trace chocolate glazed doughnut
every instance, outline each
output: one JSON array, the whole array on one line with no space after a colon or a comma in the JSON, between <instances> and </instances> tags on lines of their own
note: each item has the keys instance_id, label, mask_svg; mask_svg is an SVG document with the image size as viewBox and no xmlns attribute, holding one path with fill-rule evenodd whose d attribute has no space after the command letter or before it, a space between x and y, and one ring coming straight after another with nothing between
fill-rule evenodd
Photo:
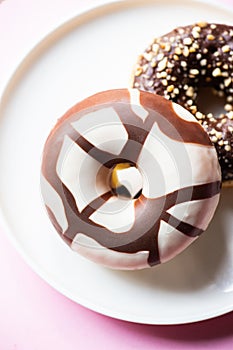
<instances>
[{"instance_id":1,"label":"chocolate glazed doughnut","mask_svg":"<svg viewBox=\"0 0 233 350\"><path fill-rule=\"evenodd\" d=\"M233 26L219 24L199 23L196 24L177 28L169 33L159 38L154 39L153 43L147 48L143 54L139 56L133 75L133 79L132 86L143 90L152 92L163 96L168 99L178 103L191 112L197 119L207 132L217 151L222 172L223 185L233 185ZM209 87L213 88L216 94L225 98L224 113L214 116L211 110L206 114L199 110L198 103L198 93L200 87Z\"/></svg>"},{"instance_id":2,"label":"chocolate glazed doughnut","mask_svg":"<svg viewBox=\"0 0 233 350\"><path fill-rule=\"evenodd\" d=\"M219 198L221 174L216 152L206 133L195 119L187 110L159 96L134 89L121 89L102 92L88 98L71 108L57 123L47 139L43 153L41 183L42 196L50 218L55 228L66 243L75 251L97 263L113 268L122 269L137 269L150 267L173 258L198 237L207 227L215 211Z\"/></svg>"}]
</instances>

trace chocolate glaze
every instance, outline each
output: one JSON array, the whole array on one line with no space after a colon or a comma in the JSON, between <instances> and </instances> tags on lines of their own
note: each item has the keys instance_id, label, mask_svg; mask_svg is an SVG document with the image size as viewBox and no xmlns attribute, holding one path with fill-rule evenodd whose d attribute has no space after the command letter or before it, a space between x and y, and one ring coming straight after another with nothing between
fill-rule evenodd
<instances>
[{"instance_id":1,"label":"chocolate glaze","mask_svg":"<svg viewBox=\"0 0 233 350\"><path fill-rule=\"evenodd\" d=\"M155 122L157 122L160 129L171 138L180 142L192 143L207 147L212 147L209 138L198 123L188 122L182 119L175 113L171 102L146 92L141 93L141 102L147 109L149 113L145 122L135 115L130 105L130 97L127 90L118 90L101 93L87 99L78 104L69 111L60 119L48 138L44 148L42 167L42 174L59 195L62 201L68 223L68 229L63 232L51 210L47 207L50 218L59 234L70 245L78 231L95 240L103 246L115 251L133 253L144 250L149 251L148 263L152 267L160 262L157 238L161 220L176 228L185 235L195 237L201 234L202 230L184 222L178 221L166 211L176 204L201 199L211 198L220 192L220 181L182 188L159 198L149 199L142 195L134 202L135 210L135 222L132 228L123 234L117 234L90 220L90 215L112 196L111 191L107 192L93 201L80 213L76 205L75 199L67 187L63 184L56 171L56 166L63 142L64 136L68 135L73 140L94 159L101 163L103 167L111 168L115 164L125 162L136 164L146 138ZM111 106L117 111L122 123L127 131L129 138L119 156L101 150L93 145L73 128L70 124L94 109L104 107ZM118 100L113 101L117 95Z\"/></svg>"},{"instance_id":2,"label":"chocolate glaze","mask_svg":"<svg viewBox=\"0 0 233 350\"><path fill-rule=\"evenodd\" d=\"M223 182L233 181L233 26L209 23L196 23L196 24L183 27L179 27L161 37L154 39L153 43L147 47L144 53L139 56L137 64L133 73L133 79L132 86L147 91L161 95L181 105L187 109L197 118L209 135L211 140L215 146L217 151L222 171ZM225 96L225 112L219 116L214 116L211 110L206 114L199 110L197 99L199 87L211 87L221 96ZM226 124L219 125L219 120L227 120Z\"/></svg>"}]
</instances>

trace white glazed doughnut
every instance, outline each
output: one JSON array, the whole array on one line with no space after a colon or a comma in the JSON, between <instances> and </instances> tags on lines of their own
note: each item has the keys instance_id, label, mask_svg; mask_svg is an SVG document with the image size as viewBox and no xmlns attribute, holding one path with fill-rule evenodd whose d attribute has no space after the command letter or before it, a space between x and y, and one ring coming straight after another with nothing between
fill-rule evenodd
<instances>
[{"instance_id":1,"label":"white glazed doughnut","mask_svg":"<svg viewBox=\"0 0 233 350\"><path fill-rule=\"evenodd\" d=\"M41 183L42 195L51 221L62 238L77 252L93 261L112 268L121 269L139 269L153 266L171 259L182 251L206 229L214 213L218 203L221 184L221 173L215 149L212 145L206 133L192 115L183 108L159 96L133 89L122 89L102 92L88 98L74 106L59 120L47 139L43 153Z\"/></svg>"}]
</instances>

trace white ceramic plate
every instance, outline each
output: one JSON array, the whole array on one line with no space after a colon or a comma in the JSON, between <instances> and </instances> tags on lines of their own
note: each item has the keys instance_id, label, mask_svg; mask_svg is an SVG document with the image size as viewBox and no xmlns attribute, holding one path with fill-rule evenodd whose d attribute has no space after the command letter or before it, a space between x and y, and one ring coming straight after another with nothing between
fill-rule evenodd
<instances>
[{"instance_id":1,"label":"white ceramic plate","mask_svg":"<svg viewBox=\"0 0 233 350\"><path fill-rule=\"evenodd\" d=\"M69 20L43 39L21 63L5 89L1 104L0 135L0 202L3 220L6 225L6 230L28 262L38 274L59 291L73 300L93 310L119 319L150 324L177 324L207 319L233 310L233 226L232 203L233 191L229 189L222 192L222 199L214 219L207 232L188 249L172 261L153 269L135 272L126 272L112 271L94 264L77 255L64 244L55 232L44 210L41 199L39 181L41 156L43 145L48 133L58 118L72 105L83 98L96 92L110 88L127 87L132 67L139 53L144 49L154 36L165 33L174 27L200 20L231 23L233 14L229 9L204 2L188 1L171 1L124 1L98 7Z\"/></svg>"}]
</instances>

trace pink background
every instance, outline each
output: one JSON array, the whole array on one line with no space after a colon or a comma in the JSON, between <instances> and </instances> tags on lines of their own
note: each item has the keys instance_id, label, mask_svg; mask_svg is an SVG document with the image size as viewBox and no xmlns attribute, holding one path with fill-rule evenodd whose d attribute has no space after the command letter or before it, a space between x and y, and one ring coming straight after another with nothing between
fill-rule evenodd
<instances>
[{"instance_id":1,"label":"pink background","mask_svg":"<svg viewBox=\"0 0 233 350\"><path fill-rule=\"evenodd\" d=\"M219 349L233 349L233 313L210 320L188 325L174 326L151 326L135 324L112 319L95 313L76 304L54 290L42 280L29 268L9 241L0 227L0 274L1 278L0 299L0 350L45 350L49 349L64 350L82 349L86 350L93 349L109 349L114 350L147 349ZM29 0L5 0L0 6L0 15L6 4L12 8L12 17L6 21L4 26L9 28L9 35L13 34L11 23L15 23L20 3L24 6ZM54 1L46 1L46 16L53 16ZM39 25L39 20L35 15L34 26ZM10 56L5 57L10 67ZM77 0L69 0L69 2L77 3ZM233 5L232 0L228 0L229 5ZM26 13L22 11L21 15L26 17ZM27 38L30 42L30 31ZM5 64L3 56L1 63Z\"/></svg>"}]
</instances>

